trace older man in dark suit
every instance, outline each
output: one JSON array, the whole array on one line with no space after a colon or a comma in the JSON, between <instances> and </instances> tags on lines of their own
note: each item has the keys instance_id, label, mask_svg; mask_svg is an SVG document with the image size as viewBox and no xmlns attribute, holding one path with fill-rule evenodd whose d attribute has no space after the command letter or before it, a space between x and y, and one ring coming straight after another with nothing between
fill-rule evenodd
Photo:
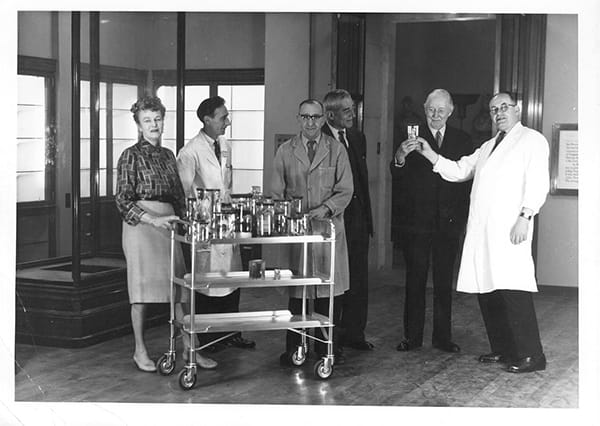
<instances>
[{"instance_id":1,"label":"older man in dark suit","mask_svg":"<svg viewBox=\"0 0 600 426\"><path fill-rule=\"evenodd\" d=\"M341 324L341 345L361 350L372 350L374 345L365 339L368 307L368 258L369 238L373 232L372 217L368 183L368 176L366 160L366 140L365 135L353 127L355 118L354 103L350 94L347 90L337 89L326 94L323 101L327 122L322 128L323 133L333 137L343 144L347 151L353 176L354 191L352 198L344 213L344 220L347 240L350 271L350 280L349 289L344 296Z\"/></svg>"},{"instance_id":2,"label":"older man in dark suit","mask_svg":"<svg viewBox=\"0 0 600 426\"><path fill-rule=\"evenodd\" d=\"M474 152L469 134L445 124L455 108L450 94L445 89L436 89L429 94L424 105L427 124L419 127L418 134L410 136L399 145L391 165L391 171L398 183L393 189L398 200L398 215L392 219L397 222L406 266L406 283L404 313L404 338L397 346L397 351L408 351L422 346L425 315L425 301L427 277L431 258L433 278L433 326L432 343L434 347L447 352L460 352L460 347L451 340L451 311L454 265L467 218L469 202L470 182L456 183L447 182L433 172L430 162L411 150L418 135L428 141L434 150L455 161Z\"/></svg>"}]
</instances>

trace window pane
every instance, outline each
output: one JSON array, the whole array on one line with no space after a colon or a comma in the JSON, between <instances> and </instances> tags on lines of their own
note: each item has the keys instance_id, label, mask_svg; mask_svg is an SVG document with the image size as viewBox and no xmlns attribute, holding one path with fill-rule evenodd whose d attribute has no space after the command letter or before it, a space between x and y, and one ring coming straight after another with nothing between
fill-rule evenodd
<instances>
[{"instance_id":1,"label":"window pane","mask_svg":"<svg viewBox=\"0 0 600 426\"><path fill-rule=\"evenodd\" d=\"M163 104L167 110L175 110L176 104L176 86L162 86L157 89L157 95L161 100Z\"/></svg>"},{"instance_id":2,"label":"window pane","mask_svg":"<svg viewBox=\"0 0 600 426\"><path fill-rule=\"evenodd\" d=\"M90 172L89 167L85 169L81 168L80 179L80 196L83 197L90 197L90 181L89 183L90 176Z\"/></svg>"},{"instance_id":3,"label":"window pane","mask_svg":"<svg viewBox=\"0 0 600 426\"><path fill-rule=\"evenodd\" d=\"M107 158L107 151L106 147L107 143L106 139L100 139L99 144L99 167L102 168L106 168Z\"/></svg>"},{"instance_id":4,"label":"window pane","mask_svg":"<svg viewBox=\"0 0 600 426\"><path fill-rule=\"evenodd\" d=\"M264 113L261 111L235 111L231 113L231 134L232 134L231 138L236 139L253 139L262 140L264 137Z\"/></svg>"},{"instance_id":5,"label":"window pane","mask_svg":"<svg viewBox=\"0 0 600 426\"><path fill-rule=\"evenodd\" d=\"M107 190L106 192L107 186L107 172L105 168L99 170L99 196L106 196L107 194Z\"/></svg>"},{"instance_id":6,"label":"window pane","mask_svg":"<svg viewBox=\"0 0 600 426\"><path fill-rule=\"evenodd\" d=\"M264 85L236 86L232 86L232 92L231 109L236 111L241 110L264 110Z\"/></svg>"},{"instance_id":7,"label":"window pane","mask_svg":"<svg viewBox=\"0 0 600 426\"><path fill-rule=\"evenodd\" d=\"M247 170L235 170L234 168L232 175L232 193L247 193L251 192L252 186L258 186L262 187L262 177L263 173L262 170L251 171Z\"/></svg>"},{"instance_id":8,"label":"window pane","mask_svg":"<svg viewBox=\"0 0 600 426\"><path fill-rule=\"evenodd\" d=\"M18 75L17 100L18 104L23 105L30 105L45 106L45 77L34 76Z\"/></svg>"},{"instance_id":9,"label":"window pane","mask_svg":"<svg viewBox=\"0 0 600 426\"><path fill-rule=\"evenodd\" d=\"M45 200L44 188L45 178L44 171L37 171L35 172L25 172L21 173L17 172L17 202L36 201Z\"/></svg>"},{"instance_id":10,"label":"window pane","mask_svg":"<svg viewBox=\"0 0 600 426\"><path fill-rule=\"evenodd\" d=\"M197 109L199 105L202 101L210 96L210 89L208 85L195 85L191 86L186 86L185 91L185 103L184 101L186 111L193 111L195 115ZM173 104L173 109L175 109L175 104Z\"/></svg>"},{"instance_id":11,"label":"window pane","mask_svg":"<svg viewBox=\"0 0 600 426\"><path fill-rule=\"evenodd\" d=\"M42 171L45 167L45 158L43 154L45 151L45 140L41 138L37 139L17 139L17 171Z\"/></svg>"},{"instance_id":12,"label":"window pane","mask_svg":"<svg viewBox=\"0 0 600 426\"><path fill-rule=\"evenodd\" d=\"M86 138L81 138L80 141L80 168L83 169L89 169L90 167L90 139Z\"/></svg>"},{"instance_id":13,"label":"window pane","mask_svg":"<svg viewBox=\"0 0 600 426\"><path fill-rule=\"evenodd\" d=\"M22 137L29 138L43 138L45 135L45 110L44 106L40 106L18 105L17 128L17 137L22 138Z\"/></svg>"},{"instance_id":14,"label":"window pane","mask_svg":"<svg viewBox=\"0 0 600 426\"><path fill-rule=\"evenodd\" d=\"M19 75L17 79L18 84L17 103L17 168L16 172L17 184L17 202L38 201L45 199L45 159L46 107L45 103L46 91L46 77Z\"/></svg>"},{"instance_id":15,"label":"window pane","mask_svg":"<svg viewBox=\"0 0 600 426\"><path fill-rule=\"evenodd\" d=\"M263 166L263 141L233 140L232 143L232 165L234 169L251 169L262 170Z\"/></svg>"},{"instance_id":16,"label":"window pane","mask_svg":"<svg viewBox=\"0 0 600 426\"><path fill-rule=\"evenodd\" d=\"M174 111L167 111L165 115L163 133L163 139L176 139L176 115Z\"/></svg>"},{"instance_id":17,"label":"window pane","mask_svg":"<svg viewBox=\"0 0 600 426\"><path fill-rule=\"evenodd\" d=\"M202 123L197 117L196 111L191 112L186 110L184 120L184 126L185 128L184 132L184 136L185 142L197 135L199 131L202 127Z\"/></svg>"},{"instance_id":18,"label":"window pane","mask_svg":"<svg viewBox=\"0 0 600 426\"><path fill-rule=\"evenodd\" d=\"M136 102L138 95L138 89L136 85L118 84L114 83L113 86L113 109L123 109L129 112L132 105Z\"/></svg>"},{"instance_id":19,"label":"window pane","mask_svg":"<svg viewBox=\"0 0 600 426\"><path fill-rule=\"evenodd\" d=\"M231 86L229 85L219 85L218 88L218 95L222 97L225 101L225 103L228 109L233 109L232 106L232 93Z\"/></svg>"},{"instance_id":20,"label":"window pane","mask_svg":"<svg viewBox=\"0 0 600 426\"><path fill-rule=\"evenodd\" d=\"M90 138L90 112L89 108L84 108L83 106L80 111L80 136L83 138Z\"/></svg>"},{"instance_id":21,"label":"window pane","mask_svg":"<svg viewBox=\"0 0 600 426\"><path fill-rule=\"evenodd\" d=\"M133 141L137 141L138 130L136 124L130 111L118 110L113 110L113 138L126 139Z\"/></svg>"}]
</instances>

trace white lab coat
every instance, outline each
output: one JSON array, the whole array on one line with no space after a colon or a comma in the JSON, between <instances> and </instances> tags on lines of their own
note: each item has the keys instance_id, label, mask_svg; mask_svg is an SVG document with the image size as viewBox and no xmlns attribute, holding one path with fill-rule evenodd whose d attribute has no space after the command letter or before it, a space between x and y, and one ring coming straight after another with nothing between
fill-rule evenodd
<instances>
[{"instance_id":1,"label":"white lab coat","mask_svg":"<svg viewBox=\"0 0 600 426\"><path fill-rule=\"evenodd\" d=\"M180 151L177 157L177 165L180 178L186 197L196 197L196 188L213 189L220 189L222 202L230 202L232 186L231 142L222 136L218 138L221 149L221 165L214 152L213 141L201 130L197 135L188 142ZM211 246L210 257L210 271L225 273L234 270L241 270L241 259L238 245L220 244ZM232 293L236 288L227 288L225 289L209 289L201 292L207 295L220 297ZM200 252L197 260L201 268L206 269L204 263L208 261Z\"/></svg>"},{"instance_id":2,"label":"white lab coat","mask_svg":"<svg viewBox=\"0 0 600 426\"><path fill-rule=\"evenodd\" d=\"M523 207L530 208L536 215L544 203L549 189L549 178L548 165L549 149L547 139L535 130L525 127L519 122L508 133L490 156L496 138L488 140L470 156L465 156L456 162L440 157L432 169L448 181L461 181L474 177L470 200L470 208L456 291L471 293L485 293L503 289L537 292L531 248L533 219L529 226L527 240L515 246L510 240L510 231Z\"/></svg>"}]
</instances>

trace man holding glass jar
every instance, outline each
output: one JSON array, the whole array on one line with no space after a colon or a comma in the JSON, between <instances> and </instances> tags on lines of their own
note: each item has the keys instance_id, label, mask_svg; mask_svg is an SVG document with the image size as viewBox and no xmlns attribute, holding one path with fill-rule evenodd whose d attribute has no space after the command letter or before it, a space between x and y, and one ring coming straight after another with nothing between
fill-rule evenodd
<instances>
[{"instance_id":1,"label":"man holding glass jar","mask_svg":"<svg viewBox=\"0 0 600 426\"><path fill-rule=\"evenodd\" d=\"M432 171L430 162L413 151L418 148L422 140L428 141L435 152L441 152L446 158L456 159L474 152L470 136L463 131L447 125L447 121L454 109L452 98L445 89L436 89L429 94L424 105L426 126L409 126L409 137L400 144L391 163L391 172L398 183L394 194L398 199L399 211L397 217L393 218L398 224L406 268L404 311L404 338L397 346L397 351L409 351L422 346L425 316L427 276L431 257L433 281L433 326L432 343L435 348L448 352L460 352L460 347L451 340L451 312L454 264L466 223L469 203L470 182L455 183L447 182ZM417 132L410 137L410 130Z\"/></svg>"}]
</instances>

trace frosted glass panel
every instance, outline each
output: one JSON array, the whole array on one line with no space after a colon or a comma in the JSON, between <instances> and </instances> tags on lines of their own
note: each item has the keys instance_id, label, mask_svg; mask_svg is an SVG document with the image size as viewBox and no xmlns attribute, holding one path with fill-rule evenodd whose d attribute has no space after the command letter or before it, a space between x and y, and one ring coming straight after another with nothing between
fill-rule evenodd
<instances>
[{"instance_id":1,"label":"frosted glass panel","mask_svg":"<svg viewBox=\"0 0 600 426\"><path fill-rule=\"evenodd\" d=\"M136 141L138 134L137 126L130 111L120 110L113 110L113 137L121 139L128 139Z\"/></svg>"},{"instance_id":2,"label":"frosted glass panel","mask_svg":"<svg viewBox=\"0 0 600 426\"><path fill-rule=\"evenodd\" d=\"M131 107L136 101L138 96L137 93L138 91L137 86L133 85L119 84L113 84L113 109L124 109L129 111Z\"/></svg>"},{"instance_id":3,"label":"frosted glass panel","mask_svg":"<svg viewBox=\"0 0 600 426\"><path fill-rule=\"evenodd\" d=\"M107 143L106 139L100 139L99 142L99 167L102 168L106 168L107 150L106 145L107 147Z\"/></svg>"},{"instance_id":4,"label":"frosted glass panel","mask_svg":"<svg viewBox=\"0 0 600 426\"><path fill-rule=\"evenodd\" d=\"M236 139L264 139L264 113L261 111L236 111L231 113L231 119L232 123L231 128L232 135L231 138Z\"/></svg>"},{"instance_id":5,"label":"frosted glass panel","mask_svg":"<svg viewBox=\"0 0 600 426\"><path fill-rule=\"evenodd\" d=\"M253 169L262 170L263 166L263 141L234 140L232 143L232 165L234 169Z\"/></svg>"},{"instance_id":6,"label":"frosted glass panel","mask_svg":"<svg viewBox=\"0 0 600 426\"><path fill-rule=\"evenodd\" d=\"M38 172L17 173L17 202L37 201L44 200L45 196L44 195L45 179L43 170Z\"/></svg>"},{"instance_id":7,"label":"frosted glass panel","mask_svg":"<svg viewBox=\"0 0 600 426\"><path fill-rule=\"evenodd\" d=\"M163 104L167 110L175 110L176 104L176 87L172 86L162 86L157 89L157 95L161 100Z\"/></svg>"},{"instance_id":8,"label":"frosted glass panel","mask_svg":"<svg viewBox=\"0 0 600 426\"><path fill-rule=\"evenodd\" d=\"M80 111L80 136L83 138L90 138L90 110L87 108L82 108Z\"/></svg>"},{"instance_id":9,"label":"frosted glass panel","mask_svg":"<svg viewBox=\"0 0 600 426\"><path fill-rule=\"evenodd\" d=\"M107 173L106 169L100 169L99 172L99 180L100 178L99 185L99 195L102 196L106 196L107 194L107 190L106 192L107 186Z\"/></svg>"},{"instance_id":10,"label":"frosted glass panel","mask_svg":"<svg viewBox=\"0 0 600 426\"><path fill-rule=\"evenodd\" d=\"M232 86L232 91L231 110L264 110L264 86L260 85L242 86Z\"/></svg>"},{"instance_id":11,"label":"frosted glass panel","mask_svg":"<svg viewBox=\"0 0 600 426\"><path fill-rule=\"evenodd\" d=\"M202 101L210 96L210 91L209 86L205 85L201 85L197 86L186 86L185 91L185 99L184 103L186 111L194 111L194 116L198 107ZM175 109L175 102L173 105L173 109Z\"/></svg>"},{"instance_id":12,"label":"frosted glass panel","mask_svg":"<svg viewBox=\"0 0 600 426\"><path fill-rule=\"evenodd\" d=\"M80 168L83 169L89 169L90 167L90 139L83 139L83 137L80 141Z\"/></svg>"},{"instance_id":13,"label":"frosted glass panel","mask_svg":"<svg viewBox=\"0 0 600 426\"><path fill-rule=\"evenodd\" d=\"M232 187L232 193L247 193L251 192L252 186L262 186L262 178L263 174L262 170L253 171L243 170L235 170L234 168L232 178L233 182Z\"/></svg>"},{"instance_id":14,"label":"frosted glass panel","mask_svg":"<svg viewBox=\"0 0 600 426\"><path fill-rule=\"evenodd\" d=\"M41 138L45 137L45 110L43 106L34 106L18 105L17 127L18 125L17 132L18 137L35 138Z\"/></svg>"},{"instance_id":15,"label":"frosted glass panel","mask_svg":"<svg viewBox=\"0 0 600 426\"><path fill-rule=\"evenodd\" d=\"M222 97L225 101L225 103L228 109L232 109L232 93L231 86L219 85L218 88L218 95Z\"/></svg>"},{"instance_id":16,"label":"frosted glass panel","mask_svg":"<svg viewBox=\"0 0 600 426\"><path fill-rule=\"evenodd\" d=\"M80 175L80 196L83 197L90 197L90 185L89 181L90 177L90 170L88 169L83 169L82 167Z\"/></svg>"},{"instance_id":17,"label":"frosted glass panel","mask_svg":"<svg viewBox=\"0 0 600 426\"><path fill-rule=\"evenodd\" d=\"M184 128L185 126L184 135L184 139L187 141L198 134L203 125L201 121L197 117L196 111L190 112L186 111L184 117Z\"/></svg>"},{"instance_id":18,"label":"frosted glass panel","mask_svg":"<svg viewBox=\"0 0 600 426\"><path fill-rule=\"evenodd\" d=\"M172 139L176 138L176 113L173 111L167 111L165 115L163 131L163 139L165 138Z\"/></svg>"},{"instance_id":19,"label":"frosted glass panel","mask_svg":"<svg viewBox=\"0 0 600 426\"><path fill-rule=\"evenodd\" d=\"M44 106L45 104L45 77L19 75L17 80L18 84L17 91L17 103L20 104Z\"/></svg>"},{"instance_id":20,"label":"frosted glass panel","mask_svg":"<svg viewBox=\"0 0 600 426\"><path fill-rule=\"evenodd\" d=\"M43 171L45 167L45 143L44 139L17 139L17 171Z\"/></svg>"}]
</instances>

